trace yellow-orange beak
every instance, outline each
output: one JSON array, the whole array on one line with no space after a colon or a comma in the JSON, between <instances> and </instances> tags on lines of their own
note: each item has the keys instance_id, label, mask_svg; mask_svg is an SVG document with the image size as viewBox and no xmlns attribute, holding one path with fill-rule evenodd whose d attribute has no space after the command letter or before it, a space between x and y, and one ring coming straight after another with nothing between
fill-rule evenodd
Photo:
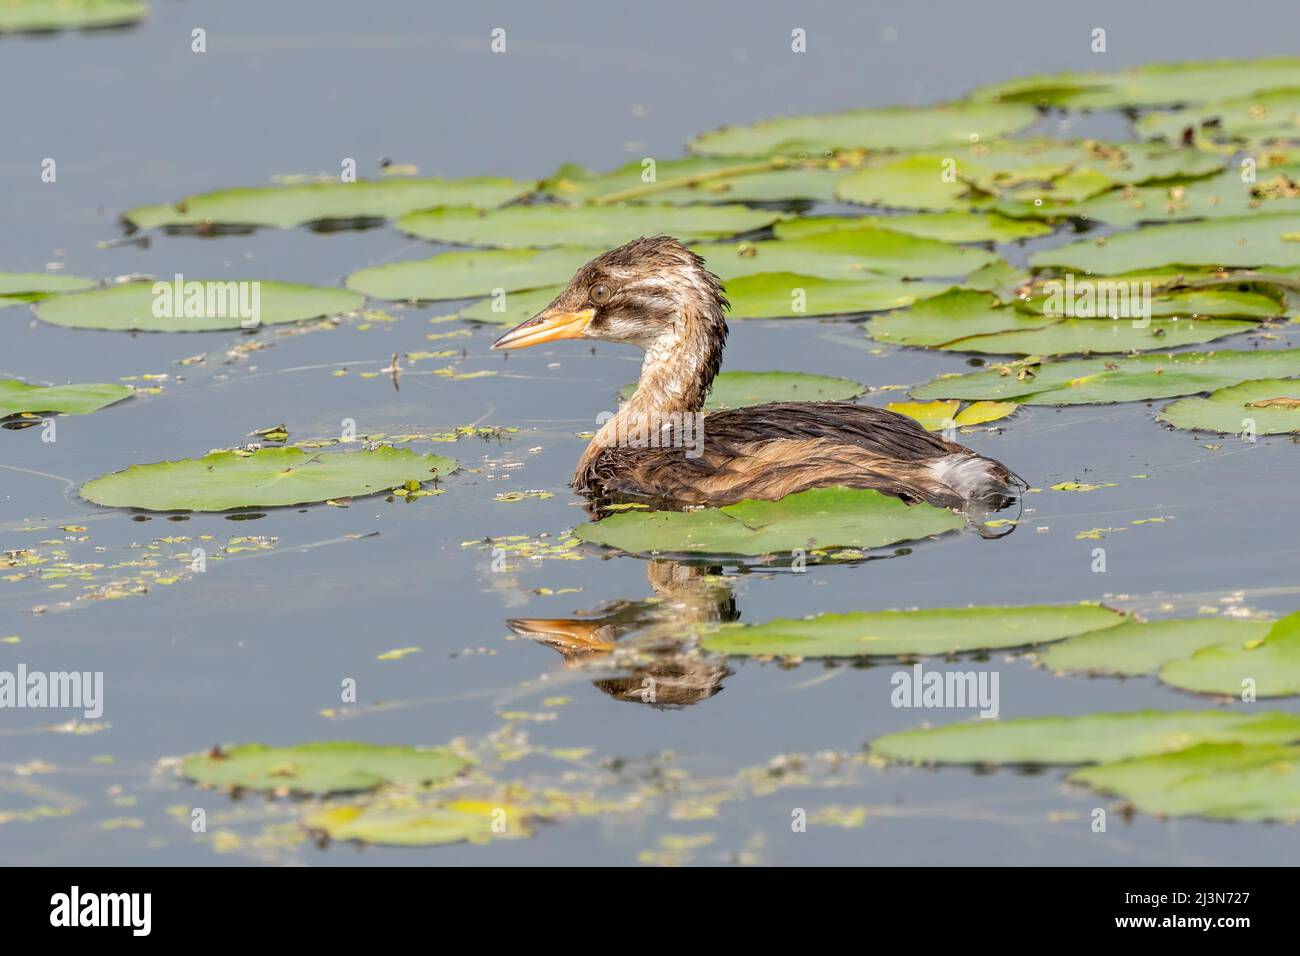
<instances>
[{"instance_id":1,"label":"yellow-orange beak","mask_svg":"<svg viewBox=\"0 0 1300 956\"><path fill-rule=\"evenodd\" d=\"M502 335L490 348L495 349L519 349L557 340L581 337L594 316L594 309L589 308L574 312L548 309L529 319Z\"/></svg>"}]
</instances>

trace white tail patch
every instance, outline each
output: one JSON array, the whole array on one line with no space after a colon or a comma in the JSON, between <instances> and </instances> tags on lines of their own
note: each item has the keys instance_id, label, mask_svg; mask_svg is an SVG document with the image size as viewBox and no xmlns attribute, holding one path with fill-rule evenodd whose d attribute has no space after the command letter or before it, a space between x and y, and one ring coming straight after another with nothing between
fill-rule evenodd
<instances>
[{"instance_id":1,"label":"white tail patch","mask_svg":"<svg viewBox=\"0 0 1300 956\"><path fill-rule=\"evenodd\" d=\"M996 463L969 452L948 454L929 466L931 473L936 480L949 488L958 496L964 499L979 498L1005 494L1010 491L1005 481L996 475Z\"/></svg>"}]
</instances>

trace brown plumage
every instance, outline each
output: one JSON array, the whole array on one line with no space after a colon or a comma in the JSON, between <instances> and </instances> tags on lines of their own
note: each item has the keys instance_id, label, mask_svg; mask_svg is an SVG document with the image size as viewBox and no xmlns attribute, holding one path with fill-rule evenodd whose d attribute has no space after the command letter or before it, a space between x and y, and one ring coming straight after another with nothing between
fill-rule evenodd
<instances>
[{"instance_id":1,"label":"brown plumage","mask_svg":"<svg viewBox=\"0 0 1300 956\"><path fill-rule=\"evenodd\" d=\"M809 488L836 485L877 490L906 499L957 508L978 502L984 509L1004 506L1025 483L1002 465L929 432L912 419L875 407L844 402L775 403L700 414L720 365L727 334L725 290L700 257L668 236L638 239L586 263L546 310L502 336L493 348L519 348L563 338L591 338L637 345L647 352L636 392L600 429L580 459L572 480L573 487L598 499L627 498L679 505L725 505L747 498L774 500Z\"/></svg>"}]
</instances>

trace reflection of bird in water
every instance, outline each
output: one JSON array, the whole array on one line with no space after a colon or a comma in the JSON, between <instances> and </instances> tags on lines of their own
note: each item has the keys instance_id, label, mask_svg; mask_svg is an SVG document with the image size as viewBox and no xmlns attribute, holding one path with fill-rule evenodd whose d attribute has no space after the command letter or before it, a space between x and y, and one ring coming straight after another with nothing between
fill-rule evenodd
<instances>
[{"instance_id":1,"label":"reflection of bird in water","mask_svg":"<svg viewBox=\"0 0 1300 956\"><path fill-rule=\"evenodd\" d=\"M639 239L603 254L583 266L548 308L500 337L492 348L515 349L571 337L640 345L646 353L636 393L600 429L580 459L571 483L596 498L619 498L717 506L749 498L772 500L809 488L837 485L873 489L908 500L984 512L1004 507L1025 483L1001 464L928 432L914 420L879 408L847 402L781 402L699 414L721 364L727 333L724 290L701 258L668 236Z\"/></svg>"},{"instance_id":2,"label":"reflection of bird in water","mask_svg":"<svg viewBox=\"0 0 1300 956\"><path fill-rule=\"evenodd\" d=\"M641 601L619 601L603 608L593 617L566 619L511 619L507 623L513 633L544 643L563 655L566 667L614 666L626 672L622 676L596 679L593 684L612 698L670 708L691 705L710 698L722 689L722 682L731 672L724 659L706 655L693 645L693 625L732 621L739 617L730 585L719 574L720 568L657 560L648 563L647 575L656 597ZM617 659L620 638L634 634L624 668Z\"/></svg>"}]
</instances>

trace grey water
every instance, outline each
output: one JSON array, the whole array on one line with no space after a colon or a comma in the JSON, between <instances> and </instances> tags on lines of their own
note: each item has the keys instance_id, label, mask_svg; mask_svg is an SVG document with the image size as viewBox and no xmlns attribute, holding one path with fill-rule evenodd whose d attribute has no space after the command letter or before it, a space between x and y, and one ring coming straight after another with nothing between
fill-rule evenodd
<instances>
[{"instance_id":1,"label":"grey water","mask_svg":"<svg viewBox=\"0 0 1300 956\"><path fill-rule=\"evenodd\" d=\"M585 518L566 481L596 416L637 373L639 356L618 347L565 344L506 356L486 350L499 329L427 322L456 303L393 311L402 321L290 333L138 335L54 328L22 308L0 309L0 377L59 383L164 375L162 390L87 416L60 418L53 444L36 428L0 431L0 550L66 551L66 560L85 564L133 561L153 548L171 562L202 540L235 547L206 571L140 592L85 600L80 579L0 581L1 668L104 672L106 725L94 732L53 732L71 713L0 710L0 860L12 864L635 864L679 838L700 838L687 863L1274 864L1294 860L1300 841L1293 828L1136 818L1093 834L1089 814L1110 800L1064 783L1064 774L858 767L719 803L715 817L675 811L670 770L704 781L689 800L727 791L738 774L792 754L857 753L878 734L972 715L892 708L888 665L865 668L732 661L716 695L675 710L613 699L549 648L511 634L510 618L563 618L652 595L644 559L585 550L582 561L520 561L513 573L494 573L483 537L559 535ZM1294 3L792 3L698 4L318 2L154 0L148 21L125 29L0 38L0 271L62 270L101 279L138 273L334 283L364 265L427 257L440 249L385 227L361 231L266 230L212 239L151 233L146 244L121 243L120 212L132 206L289 174L335 173L346 157L374 176L381 158L418 165L423 175L542 177L567 160L603 170L643 156L678 157L692 133L772 115L958 98L975 85L1033 73L1290 53L1298 17ZM996 542L954 533L869 562L788 570L725 565L742 621L859 609L1095 600L1152 614L1234 608L1281 614L1300 608L1294 442L1284 436L1248 443L1159 427L1153 404L1022 410L1004 428L964 438L1034 484L1021 528ZM655 791L643 809L560 819L523 840L419 849L356 848L292 840L295 806L198 790L176 777L169 759L224 743L345 739L425 746L502 734L538 748L585 751L574 787ZM442 433L463 425L519 428L496 439L413 446L461 460L437 497L270 510L248 521L198 513L183 520L96 508L75 496L79 483L112 470L249 443L251 431L284 422L295 439L335 436L347 418L364 434ZM818 372L886 387L968 369L964 356L877 347L855 321L736 322L724 368ZM1021 657L931 664L999 669L1002 717L1224 706L1147 680L1056 677ZM394 352L463 348L456 369L497 375L453 379L411 366L395 386L384 370ZM790 828L793 809L871 806L863 826ZM496 772L538 786L563 786L564 763L536 754ZM1047 120L1052 134L1124 130L1115 116ZM1105 573L1095 573L1089 529L1110 528ZM342 712L339 685L355 679L361 706ZM1068 479L1107 485L1087 494L1050 491ZM210 832L191 833L188 809L205 808ZM808 53L790 53L792 28L807 30ZM1092 28L1107 29L1107 53L1089 51ZM207 30L207 53L191 53L192 29ZM57 182L41 182L43 158L58 160ZM507 53L488 50L496 27L507 31ZM253 341L269 347L228 358L227 350ZM94 587L133 571L94 571ZM469 335L430 342L426 335L463 328ZM497 500L519 490L553 495Z\"/></svg>"}]
</instances>

